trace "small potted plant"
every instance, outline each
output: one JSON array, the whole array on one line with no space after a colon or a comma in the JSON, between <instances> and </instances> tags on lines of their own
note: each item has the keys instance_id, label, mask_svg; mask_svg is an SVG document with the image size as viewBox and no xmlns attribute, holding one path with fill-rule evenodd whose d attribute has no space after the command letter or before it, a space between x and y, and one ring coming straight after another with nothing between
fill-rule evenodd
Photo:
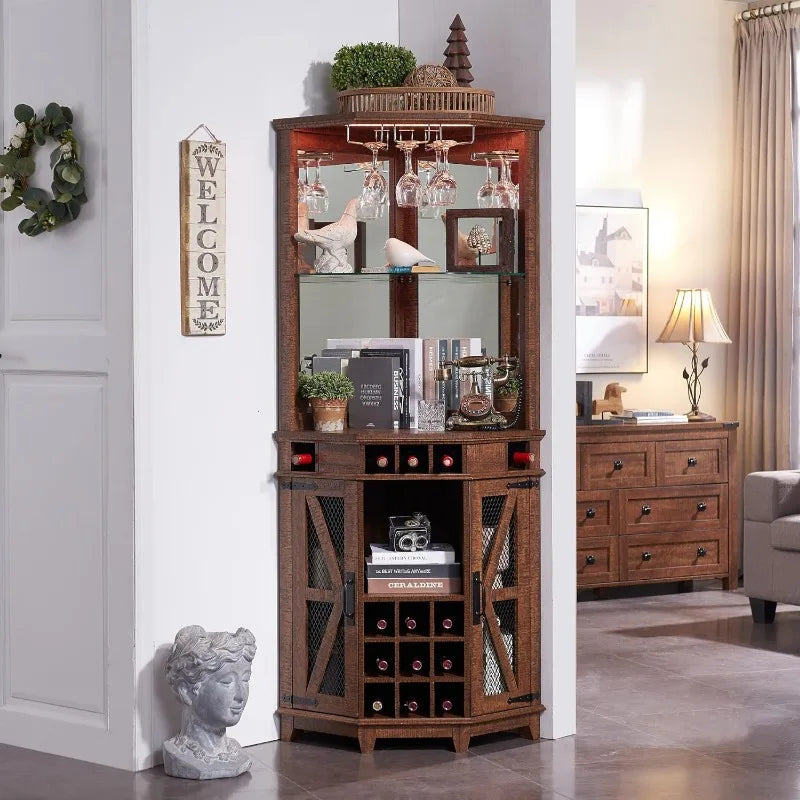
<instances>
[{"instance_id":1,"label":"small potted plant","mask_svg":"<svg viewBox=\"0 0 800 800\"><path fill-rule=\"evenodd\" d=\"M506 382L495 389L494 396L494 406L497 411L503 414L510 414L514 412L518 401L519 394L522 384L520 377L516 375L512 375Z\"/></svg>"},{"instance_id":2,"label":"small potted plant","mask_svg":"<svg viewBox=\"0 0 800 800\"><path fill-rule=\"evenodd\" d=\"M344 430L346 424L347 400L353 396L353 384L349 377L336 372L323 372L312 374L300 373L299 384L299 389L301 396L309 400L312 408L315 430L329 432L340 432Z\"/></svg>"},{"instance_id":3,"label":"small potted plant","mask_svg":"<svg viewBox=\"0 0 800 800\"><path fill-rule=\"evenodd\" d=\"M412 52L406 48L386 43L367 42L354 45L343 46L335 53L331 74L331 80L334 90L343 91L364 88L389 87L402 85L405 78L416 67L416 58Z\"/></svg>"}]
</instances>

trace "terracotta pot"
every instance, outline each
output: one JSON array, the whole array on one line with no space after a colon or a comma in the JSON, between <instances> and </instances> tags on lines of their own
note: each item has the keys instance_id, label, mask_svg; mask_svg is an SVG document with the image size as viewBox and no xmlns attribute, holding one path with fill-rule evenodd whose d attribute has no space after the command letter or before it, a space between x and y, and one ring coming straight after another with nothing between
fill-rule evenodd
<instances>
[{"instance_id":1,"label":"terracotta pot","mask_svg":"<svg viewBox=\"0 0 800 800\"><path fill-rule=\"evenodd\" d=\"M346 426L346 422L347 400L332 400L321 398L311 398L310 402L312 407L314 420L314 428L317 431L328 432L342 432Z\"/></svg>"},{"instance_id":2,"label":"terracotta pot","mask_svg":"<svg viewBox=\"0 0 800 800\"><path fill-rule=\"evenodd\" d=\"M500 413L511 414L515 410L518 398L515 394L510 396L495 396L494 401L494 409Z\"/></svg>"}]
</instances>

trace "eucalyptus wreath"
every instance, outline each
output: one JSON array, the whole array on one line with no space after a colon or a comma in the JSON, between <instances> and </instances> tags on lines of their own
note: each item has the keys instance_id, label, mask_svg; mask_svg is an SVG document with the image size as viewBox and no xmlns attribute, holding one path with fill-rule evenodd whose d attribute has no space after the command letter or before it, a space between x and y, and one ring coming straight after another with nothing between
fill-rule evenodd
<instances>
[{"instance_id":1,"label":"eucalyptus wreath","mask_svg":"<svg viewBox=\"0 0 800 800\"><path fill-rule=\"evenodd\" d=\"M5 195L0 204L1 211L10 211L21 205L33 213L18 224L18 231L29 236L36 236L77 219L81 205L87 202L84 170L80 162L81 149L72 129L73 115L69 107L49 103L42 117L37 116L33 108L25 104L17 105L13 111L17 123L4 154L0 156L1 195ZM45 144L49 137L58 143L50 157L50 166L53 171L52 194L29 184L37 166L33 157L34 148Z\"/></svg>"}]
</instances>

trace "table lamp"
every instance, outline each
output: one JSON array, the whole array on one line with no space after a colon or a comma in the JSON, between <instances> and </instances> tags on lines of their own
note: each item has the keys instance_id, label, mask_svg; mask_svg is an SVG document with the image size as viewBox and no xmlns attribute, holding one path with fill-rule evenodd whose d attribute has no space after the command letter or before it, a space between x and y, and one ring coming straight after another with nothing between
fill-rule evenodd
<instances>
[{"instance_id":1,"label":"table lamp","mask_svg":"<svg viewBox=\"0 0 800 800\"><path fill-rule=\"evenodd\" d=\"M678 289L669 319L656 341L662 343L681 343L689 347L692 353L691 372L684 367L683 376L687 381L688 393L691 409L687 416L690 422L714 421L714 417L700 411L699 406L701 391L700 376L709 364L708 356L698 365L698 346L699 342L718 343L732 343L721 323L714 307L710 292L706 289Z\"/></svg>"}]
</instances>

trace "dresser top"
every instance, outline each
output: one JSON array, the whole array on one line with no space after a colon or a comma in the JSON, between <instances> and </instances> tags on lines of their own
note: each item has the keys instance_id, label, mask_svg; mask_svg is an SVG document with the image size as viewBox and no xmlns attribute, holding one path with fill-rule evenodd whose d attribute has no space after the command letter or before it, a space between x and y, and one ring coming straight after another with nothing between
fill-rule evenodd
<instances>
[{"instance_id":1,"label":"dresser top","mask_svg":"<svg viewBox=\"0 0 800 800\"><path fill-rule=\"evenodd\" d=\"M714 421L716 422L676 423L659 424L655 423L629 423L611 422L603 423L599 422L588 425L576 425L576 436L577 440L602 438L617 439L624 437L641 436L648 437L684 439L700 436L704 437L710 434L725 435L727 431L737 429L740 424L736 421Z\"/></svg>"}]
</instances>

